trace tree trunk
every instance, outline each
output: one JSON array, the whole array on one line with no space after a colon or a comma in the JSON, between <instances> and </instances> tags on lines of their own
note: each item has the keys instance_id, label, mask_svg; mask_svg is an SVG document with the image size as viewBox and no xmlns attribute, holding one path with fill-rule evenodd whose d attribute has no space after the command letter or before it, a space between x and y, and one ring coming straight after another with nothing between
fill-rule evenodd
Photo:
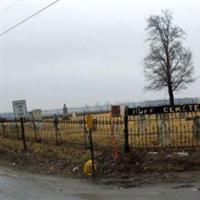
<instances>
[{"instance_id":1,"label":"tree trunk","mask_svg":"<svg viewBox=\"0 0 200 200\"><path fill-rule=\"evenodd\" d=\"M168 87L169 99L170 105L172 105L173 107L174 103L174 96L173 91L170 84Z\"/></svg>"}]
</instances>

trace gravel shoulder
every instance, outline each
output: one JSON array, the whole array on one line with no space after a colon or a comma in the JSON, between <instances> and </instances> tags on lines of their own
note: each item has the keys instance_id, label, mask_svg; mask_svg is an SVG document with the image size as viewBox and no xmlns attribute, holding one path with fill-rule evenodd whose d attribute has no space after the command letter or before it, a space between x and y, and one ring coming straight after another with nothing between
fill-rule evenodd
<instances>
[{"instance_id":1,"label":"gravel shoulder","mask_svg":"<svg viewBox=\"0 0 200 200\"><path fill-rule=\"evenodd\" d=\"M106 185L114 185L118 187L129 188L138 186L171 183L179 183L198 182L200 179L200 155L199 151L193 152L163 152L135 151L131 151L131 153L127 154L120 152L117 160L113 160L112 149L99 149L95 151L95 162L97 167L95 183ZM59 146L39 143L28 144L29 148L27 152L22 151L21 145L21 141L19 141L3 138L5 139L0 140L0 166L20 171L22 173L28 172L33 174L48 175L54 175L62 177L75 178L91 181L91 177L84 176L83 171L83 165L90 157L90 152L84 149L84 147L71 145L68 144Z\"/></svg>"}]
</instances>

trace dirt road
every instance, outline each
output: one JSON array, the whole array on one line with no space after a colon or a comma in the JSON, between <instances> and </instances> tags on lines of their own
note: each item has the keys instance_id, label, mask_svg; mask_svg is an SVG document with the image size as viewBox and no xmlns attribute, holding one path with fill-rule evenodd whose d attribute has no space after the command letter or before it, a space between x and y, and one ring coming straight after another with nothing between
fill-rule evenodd
<instances>
[{"instance_id":1,"label":"dirt road","mask_svg":"<svg viewBox=\"0 0 200 200\"><path fill-rule=\"evenodd\" d=\"M10 169L0 168L0 200L67 200L133 200L131 199L138 200L181 200L199 200L200 196L200 182L186 183L179 183L156 185L150 185L139 187L135 187L126 189L115 186L96 185L83 180L74 179L57 177L53 176L35 175L27 173L21 173L18 171L14 171Z\"/></svg>"}]
</instances>

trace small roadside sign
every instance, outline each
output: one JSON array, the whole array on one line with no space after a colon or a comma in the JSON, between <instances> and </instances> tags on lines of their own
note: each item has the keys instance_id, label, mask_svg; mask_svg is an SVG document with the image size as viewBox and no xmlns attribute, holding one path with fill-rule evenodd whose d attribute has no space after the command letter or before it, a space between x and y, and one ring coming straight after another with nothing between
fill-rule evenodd
<instances>
[{"instance_id":1,"label":"small roadside sign","mask_svg":"<svg viewBox=\"0 0 200 200\"><path fill-rule=\"evenodd\" d=\"M111 105L111 116L114 117L119 117L120 115L120 105Z\"/></svg>"},{"instance_id":2,"label":"small roadside sign","mask_svg":"<svg viewBox=\"0 0 200 200\"><path fill-rule=\"evenodd\" d=\"M17 119L22 118L26 118L28 114L27 110L26 101L24 100L17 100L12 102L14 114L16 118Z\"/></svg>"},{"instance_id":3,"label":"small roadside sign","mask_svg":"<svg viewBox=\"0 0 200 200\"><path fill-rule=\"evenodd\" d=\"M86 118L87 123L87 127L88 129L92 129L93 127L93 119L91 115L87 115L87 120Z\"/></svg>"}]
</instances>

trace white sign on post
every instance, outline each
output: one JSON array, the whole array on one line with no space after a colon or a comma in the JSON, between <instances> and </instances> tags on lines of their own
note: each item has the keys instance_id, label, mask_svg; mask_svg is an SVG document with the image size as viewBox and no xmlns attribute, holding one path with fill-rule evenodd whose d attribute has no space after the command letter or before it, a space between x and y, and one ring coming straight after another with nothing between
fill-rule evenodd
<instances>
[{"instance_id":1,"label":"white sign on post","mask_svg":"<svg viewBox=\"0 0 200 200\"><path fill-rule=\"evenodd\" d=\"M24 100L17 100L12 102L13 106L13 108L14 114L17 119L22 118L26 118L27 116L28 111L27 113L26 101Z\"/></svg>"}]
</instances>

